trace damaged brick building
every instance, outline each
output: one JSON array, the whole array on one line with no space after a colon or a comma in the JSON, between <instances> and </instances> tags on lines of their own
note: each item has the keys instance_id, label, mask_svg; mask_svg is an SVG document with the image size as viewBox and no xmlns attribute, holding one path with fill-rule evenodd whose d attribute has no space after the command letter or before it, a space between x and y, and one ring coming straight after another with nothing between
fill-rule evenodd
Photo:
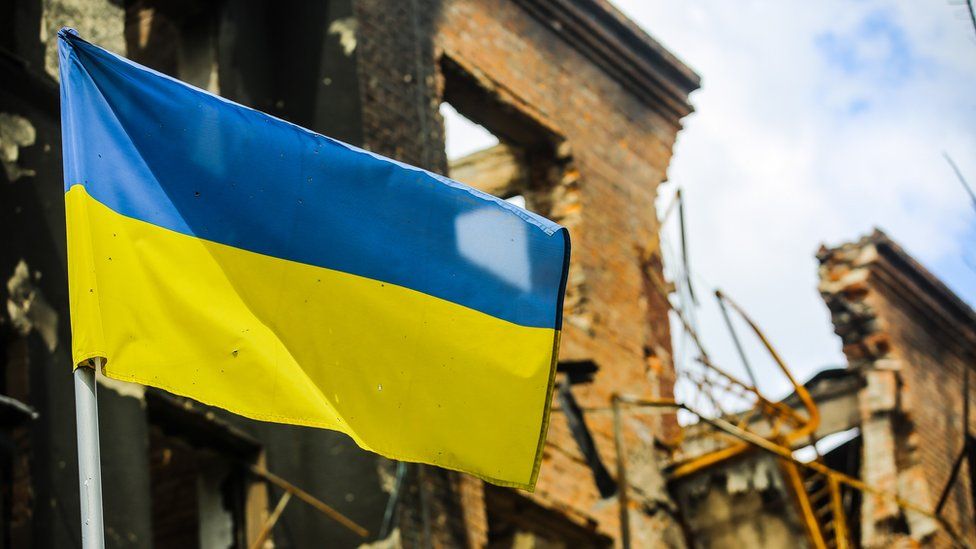
<instances>
[{"instance_id":1,"label":"damaged brick building","mask_svg":"<svg viewBox=\"0 0 976 549\"><path fill-rule=\"evenodd\" d=\"M857 424L860 429L860 477L865 481L928 509L937 509L946 522L946 528L929 518L897 506L889 499L866 496L860 511L861 544L865 547L886 547L912 540L940 547L951 546L950 531L969 543L976 539L976 488L972 468L976 463L970 426L972 390L967 372L976 366L976 313L941 282L880 230L857 241L834 248L823 248L820 253L820 290L831 313L835 329L842 339L850 373L864 384L858 393Z\"/></svg>"},{"instance_id":2,"label":"damaged brick building","mask_svg":"<svg viewBox=\"0 0 976 549\"><path fill-rule=\"evenodd\" d=\"M670 465L670 484L693 547L755 546L760 547L943 547L970 546L976 538L976 484L972 475L976 454L970 426L972 390L969 378L976 363L976 312L880 230L857 241L818 251L820 289L848 363L846 367L822 370L782 401L765 406L765 414L741 413L724 418L743 429L726 431L744 437L747 430L778 444L785 453L777 456L775 444L764 449L758 440L742 453L722 453L743 438L725 440L716 450L709 437L717 426L704 422L687 428L683 450L688 461ZM812 432L794 439L778 434L769 419L788 416L791 410L809 415ZM796 459L805 450L808 455L803 461L814 469ZM806 396L816 405L812 408L803 402Z\"/></svg>"},{"instance_id":3,"label":"damaged brick building","mask_svg":"<svg viewBox=\"0 0 976 549\"><path fill-rule=\"evenodd\" d=\"M364 148L454 177L505 198L520 196L529 208L570 227L574 250L566 301L559 384L539 485L534 495L497 488L454 473L416 465L400 466L359 450L344 434L250 421L142 387L103 380L99 387L107 541L113 547L245 547L254 543L282 495L283 484L253 471L266 469L366 527L365 539L301 500L288 503L272 532L274 547L354 546L379 540L406 546L611 546L621 540L611 398L618 391L653 397L671 397L670 338L654 205L682 118L692 110L687 97L700 83L695 74L604 0L353 0L256 2L239 0L11 0L0 6L0 231L0 269L6 282L0 337L4 374L0 381L4 410L0 547L70 547L79 545L77 479L70 365L55 35L66 24L93 42L215 93ZM624 511L635 546L681 546L684 539L662 477L654 441L677 430L673 414L627 417L622 426L630 503ZM498 137L499 145L448 164L440 106L445 102Z\"/></svg>"}]
</instances>

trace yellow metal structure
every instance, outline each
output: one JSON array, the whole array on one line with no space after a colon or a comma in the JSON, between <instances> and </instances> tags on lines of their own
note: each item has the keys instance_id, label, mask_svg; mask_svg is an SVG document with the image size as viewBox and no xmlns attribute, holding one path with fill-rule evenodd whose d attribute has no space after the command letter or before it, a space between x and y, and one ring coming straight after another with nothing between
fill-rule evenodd
<instances>
[{"instance_id":1,"label":"yellow metal structure","mask_svg":"<svg viewBox=\"0 0 976 549\"><path fill-rule=\"evenodd\" d=\"M704 349L697 335L681 313L677 312L685 330L689 333L701 352L700 363L729 382L754 395L757 400L756 408L769 418L772 429L770 437L775 440L782 438L782 443L788 447L799 441L809 439L815 434L820 422L819 410L806 388L796 380L780 356L758 326L744 311L740 306L719 291L715 294L734 309L750 327L770 354L780 370L789 381L807 413L805 418L787 405L770 401L763 396L757 388L738 379L712 363ZM751 446L745 442L738 442L730 446L702 455L676 466L672 472L673 477L679 478L712 466L739 455L748 450ZM794 428L780 436L780 430L785 422Z\"/></svg>"},{"instance_id":2,"label":"yellow metal structure","mask_svg":"<svg viewBox=\"0 0 976 549\"><path fill-rule=\"evenodd\" d=\"M796 380L783 360L762 331L740 306L717 289L715 296L736 311L751 329L792 386L806 413L805 417L786 404L767 400L754 384L746 383L718 367L712 362L699 337L680 309L671 308L700 353L698 360L708 371L728 381L723 387L716 387L710 379L692 380L701 391L708 391L708 387L720 389L733 393L751 393L756 399L755 405L733 423L721 417L709 417L684 404L668 399L647 399L615 394L613 409L616 423L620 421L621 404L637 407L684 409L732 440L729 445L675 464L670 473L671 478L680 478L725 462L752 449L760 449L777 456L803 521L811 547L847 549L855 545L851 539L843 502L844 487L887 499L901 507L936 520L957 547L969 548L973 546L958 535L952 526L938 513L826 466L819 455L812 462L801 462L793 456L793 449L800 441L809 441L816 451L816 435L820 422L820 414L816 404L806 388ZM767 419L770 429L765 437L746 428L759 413ZM651 279L659 293L670 303L669 293L662 281L652 274ZM621 434L616 432L618 455L623 451ZM683 431L678 438L678 445L685 439ZM716 402L715 395L708 394L712 401ZM624 476L619 482L623 485L627 482ZM630 540L628 531L623 539ZM622 519L622 528L627 529Z\"/></svg>"},{"instance_id":3,"label":"yellow metal structure","mask_svg":"<svg viewBox=\"0 0 976 549\"><path fill-rule=\"evenodd\" d=\"M841 487L846 486L862 492L886 499L907 510L915 512L937 521L956 546L966 548L973 548L971 544L961 538L944 518L933 511L890 492L875 487L839 471L832 469L819 460L804 462L795 458L790 448L739 427L725 419L708 417L688 406L670 399L649 399L623 395L614 395L614 403L622 403L637 407L683 409L695 415L704 423L724 433L749 445L777 456L783 464L788 464L799 470L804 470L807 475L814 473L821 475L826 479L829 500L827 504L816 505L816 510L829 507L833 522L832 526L817 524L815 507L812 501L821 501L822 494L817 493L811 494L802 482L794 488L808 531L817 531L823 545L818 545L811 533L811 541L815 547L850 547L849 533L843 508ZM812 511L808 514L802 510L803 505ZM829 542L823 538L825 530L829 535ZM826 516L826 511L821 511L822 515Z\"/></svg>"}]
</instances>

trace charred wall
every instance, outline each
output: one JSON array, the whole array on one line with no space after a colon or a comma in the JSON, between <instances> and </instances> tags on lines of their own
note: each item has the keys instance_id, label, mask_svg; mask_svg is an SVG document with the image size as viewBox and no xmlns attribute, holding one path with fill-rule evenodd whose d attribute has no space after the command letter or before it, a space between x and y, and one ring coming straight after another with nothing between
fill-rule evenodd
<instances>
[{"instance_id":1,"label":"charred wall","mask_svg":"<svg viewBox=\"0 0 976 549\"><path fill-rule=\"evenodd\" d=\"M0 392L32 405L40 416L22 428L21 443L12 454L20 484L5 488L5 525L3 547L80 547L78 487L65 256L65 238L57 72L51 60L57 28L65 24L77 28L83 37L240 102L355 144L363 141L352 1L336 0L313 5L302 2L172 2L89 0L54 1L16 0L0 6L0 18L7 31L0 40L0 132L3 167L0 173L0 291L5 310L0 315L0 340L4 369ZM380 458L361 450L346 436L325 431L252 422L214 409L198 414L202 423L220 420L259 444L268 468L340 510L377 533L389 494L381 487ZM101 380L99 394L107 544L111 547L151 547L160 519L151 502L151 433L162 420L148 412L144 388ZM362 540L308 506L293 499L274 532L277 547L318 547L325 538L338 546L357 546ZM261 484L273 504L282 492ZM199 441L185 443L208 452L208 445ZM189 435L177 432L176 439L185 440Z\"/></svg>"}]
</instances>

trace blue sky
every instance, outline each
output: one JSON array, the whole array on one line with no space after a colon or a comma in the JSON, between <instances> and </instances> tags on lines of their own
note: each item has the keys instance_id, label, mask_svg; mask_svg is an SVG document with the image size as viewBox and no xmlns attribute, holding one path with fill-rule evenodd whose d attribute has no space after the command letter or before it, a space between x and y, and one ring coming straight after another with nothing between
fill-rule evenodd
<instances>
[{"instance_id":1,"label":"blue sky","mask_svg":"<svg viewBox=\"0 0 976 549\"><path fill-rule=\"evenodd\" d=\"M853 28L840 30L834 29L826 30L814 37L814 44L830 67L838 69L847 76L857 78L865 75L880 84L897 86L916 76L925 60L918 58L905 31L894 18L891 9L878 9L866 14Z\"/></svg>"},{"instance_id":2,"label":"blue sky","mask_svg":"<svg viewBox=\"0 0 976 549\"><path fill-rule=\"evenodd\" d=\"M845 363L818 290L814 254L821 243L838 244L880 227L970 303L976 303L976 213L942 154L950 153L970 181L976 184L976 36L964 7L940 0L783 2L702 0L619 0L614 3L702 76L703 88L691 96L697 112L686 119L669 172L670 183L661 187L662 203L680 185L687 199L692 266L699 286L719 286L738 299L765 329L797 374L804 380L823 367ZM714 304L703 302L697 318L712 355L733 369L739 365ZM766 389L775 394L786 390L786 384L768 362L761 362ZM750 353L760 362L763 354L753 346Z\"/></svg>"},{"instance_id":3,"label":"blue sky","mask_svg":"<svg viewBox=\"0 0 976 549\"><path fill-rule=\"evenodd\" d=\"M617 0L613 3L702 76L703 88L691 95L696 112L685 119L665 185L661 185L659 207L665 206L679 185L685 193L692 267L702 303L695 316L712 357L734 370L740 367L709 291L718 285L745 306L765 329L798 376L805 379L825 366L845 364L840 346L818 292L815 253L821 243L838 244L868 234L876 225L885 231L971 304L976 303L976 212L942 155L950 153L972 184L976 184L976 37L964 7L940 0L860 1L660 0ZM492 139L448 116L448 151L453 157L489 144ZM788 388L754 344L750 346L765 387L774 396ZM664 238L676 244L670 227Z\"/></svg>"}]
</instances>

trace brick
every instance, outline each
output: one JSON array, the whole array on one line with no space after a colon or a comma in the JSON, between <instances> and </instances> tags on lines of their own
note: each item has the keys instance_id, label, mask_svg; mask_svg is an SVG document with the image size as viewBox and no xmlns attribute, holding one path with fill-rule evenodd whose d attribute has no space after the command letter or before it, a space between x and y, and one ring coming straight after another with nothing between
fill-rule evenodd
<instances>
[{"instance_id":1,"label":"brick","mask_svg":"<svg viewBox=\"0 0 976 549\"><path fill-rule=\"evenodd\" d=\"M573 256L564 314L563 356L594 360L601 367L591 387L580 387L576 397L583 407L608 407L612 393L623 392L645 396L670 395L674 376L669 362L654 360L644 349L671 349L667 302L647 280L647 270L663 280L655 211L657 184L664 180L678 125L643 102L548 27L512 0L417 0L414 14L409 4L367 0L357 3L361 34L358 48L366 148L444 173L448 166L443 147L443 130L437 110L447 77L437 56L444 55L476 78L490 99L504 103L506 108L552 128L563 140L552 152L553 164L545 177L553 186L526 197L569 228L573 242ZM553 419L537 491L529 497L541 505L581 517L607 536L618 537L618 513L614 502L602 502L569 431L556 412ZM672 414L665 421L669 432L660 431L661 420L643 416L629 425L634 474L659 465L644 456L654 436L672 436L676 426ZM612 425L607 416L587 417L587 423L608 468L615 464ZM635 530L650 524L648 515L636 512ZM414 44L415 31L431 38ZM400 72L419 72L408 82ZM432 139L418 139L417 130L425 131Z\"/></svg>"},{"instance_id":2,"label":"brick","mask_svg":"<svg viewBox=\"0 0 976 549\"><path fill-rule=\"evenodd\" d=\"M942 491L963 441L963 371L973 366L976 343L976 314L888 237L879 231L859 241L819 251L821 290L831 314L836 332L844 338L844 351L850 366L862 372L866 383L859 396L862 416L863 457L862 480L930 508L934 503L929 498ZM952 547L951 539L929 519L915 513L898 511L878 498L865 498L862 516L862 540L864 547L907 546L922 540L935 547ZM942 515L964 539L976 539L972 521L973 509L965 464L950 492ZM845 291L852 286L836 283L858 271L855 293ZM976 383L972 384L968 398L972 399Z\"/></svg>"}]
</instances>

